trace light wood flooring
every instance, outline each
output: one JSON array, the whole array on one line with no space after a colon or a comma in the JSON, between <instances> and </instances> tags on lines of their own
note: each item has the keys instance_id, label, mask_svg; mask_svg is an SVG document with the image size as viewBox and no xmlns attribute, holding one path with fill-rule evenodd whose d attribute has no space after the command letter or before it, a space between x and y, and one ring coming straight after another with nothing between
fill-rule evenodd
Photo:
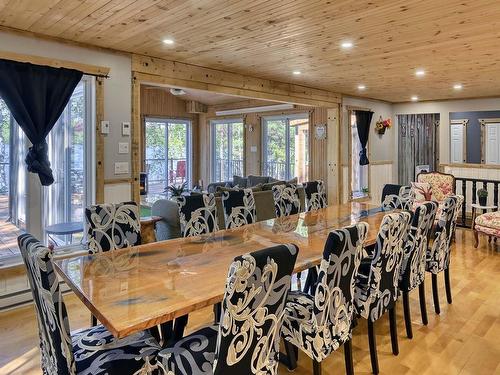
<instances>
[{"instance_id":1,"label":"light wood flooring","mask_svg":"<svg viewBox=\"0 0 500 375\"><path fill-rule=\"evenodd\" d=\"M456 374L500 374L500 244L488 244L486 238L481 237L479 249L472 248L473 238L470 230L458 229L456 241L453 250L451 270L453 305L446 304L443 276L439 278L442 315L438 316L433 311L430 277L426 279L429 322L428 327L421 324L417 291L411 292L411 303L414 334L413 340L407 339L405 335L401 303L398 304L398 323L400 352L399 356L392 356L387 316L376 322L378 349L381 374L437 374L441 375ZM37 331L33 307L29 306L0 314L0 374L40 374ZM356 374L371 374L366 322L362 320L354 332L353 343L353 355ZM65 299L68 306L71 328L75 329L88 326L89 312L74 295L66 294ZM323 363L323 374L328 375L345 373L342 348ZM213 319L211 309L204 309L190 316L189 330L199 327ZM310 359L302 354L295 375L312 374ZM281 367L279 373L288 374L287 368Z\"/></svg>"}]
</instances>

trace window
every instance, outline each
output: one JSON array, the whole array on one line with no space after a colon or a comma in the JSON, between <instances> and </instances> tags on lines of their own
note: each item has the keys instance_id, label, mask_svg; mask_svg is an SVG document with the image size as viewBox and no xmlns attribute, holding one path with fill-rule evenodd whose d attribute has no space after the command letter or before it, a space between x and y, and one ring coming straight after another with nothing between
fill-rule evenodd
<instances>
[{"instance_id":1,"label":"window","mask_svg":"<svg viewBox=\"0 0 500 375\"><path fill-rule=\"evenodd\" d=\"M216 182L232 180L234 175L240 176L244 175L244 127L242 119L233 119L229 120L215 120L211 121L212 143L212 165L211 172L212 182Z\"/></svg>"},{"instance_id":2,"label":"window","mask_svg":"<svg viewBox=\"0 0 500 375\"><path fill-rule=\"evenodd\" d=\"M191 187L191 122L188 120L147 118L145 122L145 165L148 176L148 195L163 194L166 187L172 184L181 184L185 182Z\"/></svg>"},{"instance_id":3,"label":"window","mask_svg":"<svg viewBox=\"0 0 500 375\"><path fill-rule=\"evenodd\" d=\"M349 125L350 161L350 183L351 199L361 199L369 196L369 180L368 176L369 172L369 165L360 165L360 157L361 145L358 134L356 121L356 117L353 111L349 111L349 118L350 122ZM367 149L368 151L368 144Z\"/></svg>"},{"instance_id":4,"label":"window","mask_svg":"<svg viewBox=\"0 0 500 375\"><path fill-rule=\"evenodd\" d=\"M85 206L93 203L95 194L94 133L94 78L85 76L75 89L64 111L47 137L49 159L53 173L55 182L50 186L41 188L37 175L28 173L24 160L30 143L4 103L0 98L0 217L5 223L0 230L0 241L6 245L0 248L0 260L20 257L15 238L24 231L28 231L46 243L52 243L58 248L66 248L71 244L78 244L83 235L83 231L74 234L56 235L47 233L47 227L56 224L78 223L83 230L84 212Z\"/></svg>"},{"instance_id":5,"label":"window","mask_svg":"<svg viewBox=\"0 0 500 375\"><path fill-rule=\"evenodd\" d=\"M269 176L281 180L287 180L297 177L299 184L308 180L309 158L309 116L306 114L295 115L272 117L264 117L263 120L263 175Z\"/></svg>"},{"instance_id":6,"label":"window","mask_svg":"<svg viewBox=\"0 0 500 375\"><path fill-rule=\"evenodd\" d=\"M94 179L90 176L95 176L94 157L95 152L93 146L94 132L91 120L93 116L92 109L88 104L92 102L91 78L85 78L78 84L61 116L47 137L49 148L49 158L55 181L51 186L44 190L45 197L44 218L44 227L61 223L84 222L84 208L94 202ZM71 244L73 235L57 235L50 234L50 239L58 244ZM76 237L81 238L82 233L77 233Z\"/></svg>"}]
</instances>

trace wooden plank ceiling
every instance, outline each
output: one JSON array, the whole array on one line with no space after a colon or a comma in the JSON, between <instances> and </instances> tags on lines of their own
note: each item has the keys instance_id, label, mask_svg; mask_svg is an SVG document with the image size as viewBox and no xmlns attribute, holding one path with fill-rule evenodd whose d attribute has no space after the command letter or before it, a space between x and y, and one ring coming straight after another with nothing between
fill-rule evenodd
<instances>
[{"instance_id":1,"label":"wooden plank ceiling","mask_svg":"<svg viewBox=\"0 0 500 375\"><path fill-rule=\"evenodd\" d=\"M288 0L140 0L0 0L0 26L46 35L113 49L164 58L264 78L316 87L338 92L396 102L408 101L413 94L424 100L492 96L500 95L500 3L496 0ZM349 51L340 49L340 42L351 40L355 46ZM427 74L419 79L413 74L417 68L424 68ZM167 37L176 41L171 47L161 42ZM464 86L460 92L451 87L458 82ZM295 69L303 72L298 77L291 74ZM362 83L367 89L361 92L356 88Z\"/></svg>"}]
</instances>

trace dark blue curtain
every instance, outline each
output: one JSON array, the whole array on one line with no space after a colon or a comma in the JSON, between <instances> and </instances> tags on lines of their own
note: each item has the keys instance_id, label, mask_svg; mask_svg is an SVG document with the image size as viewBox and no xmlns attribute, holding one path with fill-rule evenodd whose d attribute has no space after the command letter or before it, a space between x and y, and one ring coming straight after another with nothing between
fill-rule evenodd
<instances>
[{"instance_id":1,"label":"dark blue curtain","mask_svg":"<svg viewBox=\"0 0 500 375\"><path fill-rule=\"evenodd\" d=\"M359 165L368 165L369 161L367 155L367 151L366 147L368 142L370 125L374 113L370 111L362 111L356 110L355 112L357 129L358 131L358 136L362 147L360 153L360 160Z\"/></svg>"},{"instance_id":2,"label":"dark blue curtain","mask_svg":"<svg viewBox=\"0 0 500 375\"><path fill-rule=\"evenodd\" d=\"M83 73L79 71L65 68L54 68L0 59L0 96L5 101L13 116L32 144L25 160L29 172L37 173L43 186L51 185L54 181L48 158L48 147L45 138L53 127L65 108L75 88L82 78Z\"/></svg>"}]
</instances>

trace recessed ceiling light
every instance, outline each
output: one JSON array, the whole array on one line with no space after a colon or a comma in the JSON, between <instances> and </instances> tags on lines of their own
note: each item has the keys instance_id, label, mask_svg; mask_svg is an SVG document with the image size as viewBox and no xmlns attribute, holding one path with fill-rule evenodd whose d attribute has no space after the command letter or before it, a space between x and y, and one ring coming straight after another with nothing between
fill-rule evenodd
<instances>
[{"instance_id":1,"label":"recessed ceiling light","mask_svg":"<svg viewBox=\"0 0 500 375\"><path fill-rule=\"evenodd\" d=\"M416 70L415 74L417 77L421 77L425 76L426 72L425 74L425 70L421 69L417 69L419 70Z\"/></svg>"},{"instance_id":2,"label":"recessed ceiling light","mask_svg":"<svg viewBox=\"0 0 500 375\"><path fill-rule=\"evenodd\" d=\"M366 88L366 86L361 84L359 85L358 86L358 90L365 90Z\"/></svg>"},{"instance_id":3,"label":"recessed ceiling light","mask_svg":"<svg viewBox=\"0 0 500 375\"><path fill-rule=\"evenodd\" d=\"M461 90L463 88L462 84L456 84L452 87L456 90Z\"/></svg>"},{"instance_id":4,"label":"recessed ceiling light","mask_svg":"<svg viewBox=\"0 0 500 375\"><path fill-rule=\"evenodd\" d=\"M293 75L301 75L302 73L302 72L298 70L294 70L296 71L293 71Z\"/></svg>"},{"instance_id":5,"label":"recessed ceiling light","mask_svg":"<svg viewBox=\"0 0 500 375\"><path fill-rule=\"evenodd\" d=\"M349 49L353 47L353 42L349 41L345 41L341 43L341 47L344 49Z\"/></svg>"},{"instance_id":6,"label":"recessed ceiling light","mask_svg":"<svg viewBox=\"0 0 500 375\"><path fill-rule=\"evenodd\" d=\"M163 43L167 45L172 45L174 44L174 40L172 39L165 39L164 38Z\"/></svg>"},{"instance_id":7,"label":"recessed ceiling light","mask_svg":"<svg viewBox=\"0 0 500 375\"><path fill-rule=\"evenodd\" d=\"M413 96L412 95L411 100L415 102L419 100L418 96Z\"/></svg>"}]
</instances>

